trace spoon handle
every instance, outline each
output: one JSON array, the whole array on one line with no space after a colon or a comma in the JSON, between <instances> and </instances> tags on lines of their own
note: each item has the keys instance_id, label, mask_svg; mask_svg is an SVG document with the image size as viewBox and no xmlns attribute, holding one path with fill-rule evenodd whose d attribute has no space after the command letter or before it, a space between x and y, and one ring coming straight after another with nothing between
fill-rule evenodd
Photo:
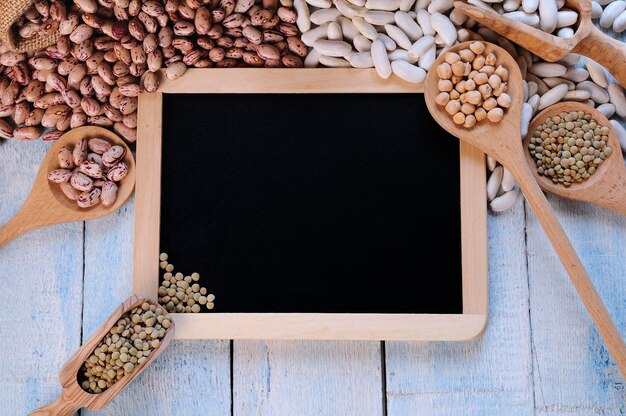
<instances>
[{"instance_id":1,"label":"spoon handle","mask_svg":"<svg viewBox=\"0 0 626 416\"><path fill-rule=\"evenodd\" d=\"M527 164L523 163L512 163L508 167L518 181L520 187L559 257L582 301L587 309L603 340L607 349L615 361L623 377L626 378L626 345L601 299L574 248L543 193L531 173Z\"/></svg>"},{"instance_id":2,"label":"spoon handle","mask_svg":"<svg viewBox=\"0 0 626 416\"><path fill-rule=\"evenodd\" d=\"M74 403L64 398L63 393L53 402L47 405L37 409L28 414L31 416L70 416L76 413L81 407L81 406Z\"/></svg>"},{"instance_id":3,"label":"spoon handle","mask_svg":"<svg viewBox=\"0 0 626 416\"><path fill-rule=\"evenodd\" d=\"M32 218L30 218L29 209L24 205L0 230L0 248L7 244L8 242L24 233L40 226L40 224Z\"/></svg>"},{"instance_id":4,"label":"spoon handle","mask_svg":"<svg viewBox=\"0 0 626 416\"><path fill-rule=\"evenodd\" d=\"M622 85L626 85L626 45L623 43L601 32L597 27L593 26L589 35L583 39L574 47L573 51L588 57L594 60L606 68Z\"/></svg>"}]
</instances>

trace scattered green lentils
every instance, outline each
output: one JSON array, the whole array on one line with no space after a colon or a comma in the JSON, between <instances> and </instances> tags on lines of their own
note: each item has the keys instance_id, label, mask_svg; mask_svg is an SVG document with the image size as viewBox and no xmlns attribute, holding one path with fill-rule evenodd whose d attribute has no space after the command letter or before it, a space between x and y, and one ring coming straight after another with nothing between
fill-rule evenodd
<instances>
[{"instance_id":1,"label":"scattered green lentils","mask_svg":"<svg viewBox=\"0 0 626 416\"><path fill-rule=\"evenodd\" d=\"M98 394L109 388L124 376L133 372L136 367L144 363L152 352L159 347L162 339L171 325L172 320L163 307L145 302L122 316L96 347L93 352L83 365L79 374L81 387L89 393Z\"/></svg>"},{"instance_id":2,"label":"scattered green lentils","mask_svg":"<svg viewBox=\"0 0 626 416\"><path fill-rule=\"evenodd\" d=\"M197 283L200 279L200 275L196 273L186 276L179 272L174 273L174 265L168 263L168 254L162 252L159 257L159 262L160 268L164 271L158 293L158 301L169 313L197 313L201 312L203 306L210 311L214 308L215 295L209 294L206 288L201 286Z\"/></svg>"},{"instance_id":3,"label":"scattered green lentils","mask_svg":"<svg viewBox=\"0 0 626 416\"><path fill-rule=\"evenodd\" d=\"M606 158L612 154L613 148L607 145L610 128L599 124L591 115L582 111L573 111L571 112L562 112L557 115L547 118L540 128L534 131L528 146L531 154L535 159L538 173L549 178L555 183L560 183L567 187L576 182L581 182L592 175Z\"/></svg>"}]
</instances>

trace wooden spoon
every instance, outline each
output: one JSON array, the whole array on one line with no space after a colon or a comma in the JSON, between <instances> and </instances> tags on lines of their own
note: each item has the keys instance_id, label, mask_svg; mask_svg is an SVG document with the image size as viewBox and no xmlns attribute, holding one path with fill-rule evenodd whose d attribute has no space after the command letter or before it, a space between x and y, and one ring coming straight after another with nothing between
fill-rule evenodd
<instances>
[{"instance_id":1,"label":"wooden spoon","mask_svg":"<svg viewBox=\"0 0 626 416\"><path fill-rule=\"evenodd\" d=\"M594 108L582 103L574 102L564 102L556 104L545 109L534 117L529 126L529 132L523 141L527 161L536 180L543 190L565 198L587 202L610 209L626 216L626 170L623 157L619 143L614 131L606 117ZM553 182L547 177L539 174L536 169L536 162L528 150L528 145L533 133L540 125L544 123L546 118L564 112L583 111L592 115L592 117L602 125L610 128L608 145L613 148L613 153L605 159L593 175L579 183L574 183L568 187Z\"/></svg>"},{"instance_id":2,"label":"wooden spoon","mask_svg":"<svg viewBox=\"0 0 626 416\"><path fill-rule=\"evenodd\" d=\"M59 373L59 381L63 388L62 394L53 402L30 413L29 416L67 416L72 415L82 407L92 410L97 410L105 406L150 364L154 359L164 351L174 336L175 326L173 320L159 346L150 354L145 362L136 366L134 371L118 380L112 387L99 394L92 394L83 390L78 381L79 372L82 366L102 339L124 314L145 302L155 305L157 304L153 301L137 295L132 295L123 302L112 314L108 319L65 364Z\"/></svg>"},{"instance_id":3,"label":"wooden spoon","mask_svg":"<svg viewBox=\"0 0 626 416\"><path fill-rule=\"evenodd\" d=\"M572 38L562 38L546 33L541 30L501 15L494 10L481 8L458 1L454 2L455 7L467 15L501 35L520 45L532 53L550 62L558 61L571 52L579 53L592 59L606 68L622 85L626 85L626 46L621 42L606 35L593 25L591 18L591 0L564 0L567 7L578 12L577 30Z\"/></svg>"},{"instance_id":4,"label":"wooden spoon","mask_svg":"<svg viewBox=\"0 0 626 416\"><path fill-rule=\"evenodd\" d=\"M485 54L492 52L498 57L498 64L503 66L509 71L508 92L512 100L511 106L507 109L501 122L493 124L485 119L470 129L455 124L444 108L437 105L434 98L438 95L438 77L435 68L444 61L445 53L439 56L428 73L425 83L425 100L430 113L439 124L452 135L474 146L497 160L509 170L515 178L552 244L578 293L597 327L600 334L623 376L626 378L626 346L620 335L577 254L536 181L527 162L520 134L522 99L523 95L521 73L514 59L504 49L483 41L486 46ZM449 49L453 52L468 48L472 42L464 42Z\"/></svg>"},{"instance_id":5,"label":"wooden spoon","mask_svg":"<svg viewBox=\"0 0 626 416\"><path fill-rule=\"evenodd\" d=\"M130 196L134 188L135 180L135 162L131 151L122 139L114 133L101 127L87 126L71 130L59 138L48 151L41 165L30 193L23 205L13 218L0 229L0 248L14 238L28 231L44 226L74 221L83 221L96 218L110 214L120 208ZM116 201L112 206L106 207L100 203L90 208L80 208L75 201L69 200L63 193L58 184L49 182L47 176L50 171L59 167L58 160L58 151L65 146L72 148L80 139L98 137L106 139L113 144L122 146L127 150L123 160L128 166L129 170L127 176L120 182Z\"/></svg>"}]
</instances>

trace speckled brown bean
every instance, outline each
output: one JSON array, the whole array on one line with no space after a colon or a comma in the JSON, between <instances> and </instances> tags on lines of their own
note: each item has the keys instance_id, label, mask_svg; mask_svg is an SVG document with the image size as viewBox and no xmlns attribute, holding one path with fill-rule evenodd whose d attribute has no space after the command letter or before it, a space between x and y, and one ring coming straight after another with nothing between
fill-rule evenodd
<instances>
[{"instance_id":1,"label":"speckled brown bean","mask_svg":"<svg viewBox=\"0 0 626 416\"><path fill-rule=\"evenodd\" d=\"M97 162L89 161L85 161L79 165L79 171L92 178L98 179L103 177L103 171L101 166Z\"/></svg>"},{"instance_id":2,"label":"speckled brown bean","mask_svg":"<svg viewBox=\"0 0 626 416\"><path fill-rule=\"evenodd\" d=\"M41 129L37 127L31 126L26 126L24 127L20 127L16 128L13 132L13 136L15 139L26 140L35 140L39 138L41 134Z\"/></svg>"},{"instance_id":3,"label":"speckled brown bean","mask_svg":"<svg viewBox=\"0 0 626 416\"><path fill-rule=\"evenodd\" d=\"M89 149L94 153L100 155L104 154L107 151L112 147L110 143L106 140L99 138L92 138L88 140L87 144Z\"/></svg>"},{"instance_id":4,"label":"speckled brown bean","mask_svg":"<svg viewBox=\"0 0 626 416\"><path fill-rule=\"evenodd\" d=\"M218 62L224 59L225 53L224 49L220 47L217 47L210 50L208 55L210 60L214 62Z\"/></svg>"},{"instance_id":5,"label":"speckled brown bean","mask_svg":"<svg viewBox=\"0 0 626 416\"><path fill-rule=\"evenodd\" d=\"M13 119L14 123L18 125L24 124L27 118L31 111L29 103L22 101L24 102L17 103L14 108L14 112Z\"/></svg>"},{"instance_id":6,"label":"speckled brown bean","mask_svg":"<svg viewBox=\"0 0 626 416\"><path fill-rule=\"evenodd\" d=\"M64 182L60 184L60 188L61 190L68 199L72 200L76 200L80 194L81 192L77 190L73 187L71 185L69 182Z\"/></svg>"},{"instance_id":7,"label":"speckled brown bean","mask_svg":"<svg viewBox=\"0 0 626 416\"><path fill-rule=\"evenodd\" d=\"M29 102L33 102L40 98L44 94L45 88L45 83L36 79L34 79L27 85L23 91L24 96Z\"/></svg>"},{"instance_id":8,"label":"speckled brown bean","mask_svg":"<svg viewBox=\"0 0 626 416\"><path fill-rule=\"evenodd\" d=\"M262 66L264 65L264 61L255 53L247 51L245 52L244 53L243 58L244 62L251 66L257 67Z\"/></svg>"},{"instance_id":9,"label":"speckled brown bean","mask_svg":"<svg viewBox=\"0 0 626 416\"><path fill-rule=\"evenodd\" d=\"M290 51L296 55L300 57L304 57L307 55L308 51L307 47L298 37L292 36L287 38L287 44Z\"/></svg>"},{"instance_id":10,"label":"speckled brown bean","mask_svg":"<svg viewBox=\"0 0 626 416\"><path fill-rule=\"evenodd\" d=\"M76 109L73 113L70 120L70 127L73 129L84 125L88 122L87 121L88 116L86 115L82 109Z\"/></svg>"},{"instance_id":11,"label":"speckled brown bean","mask_svg":"<svg viewBox=\"0 0 626 416\"><path fill-rule=\"evenodd\" d=\"M68 85L72 88L79 88L80 83L87 73L87 68L85 64L79 64L74 66L68 75Z\"/></svg>"},{"instance_id":12,"label":"speckled brown bean","mask_svg":"<svg viewBox=\"0 0 626 416\"><path fill-rule=\"evenodd\" d=\"M174 62L167 66L167 67L165 71L166 75L167 78L171 80L175 80L183 76L187 69L187 66L182 62Z\"/></svg>"},{"instance_id":13,"label":"speckled brown bean","mask_svg":"<svg viewBox=\"0 0 626 416\"><path fill-rule=\"evenodd\" d=\"M105 167L111 167L121 161L125 154L125 148L119 145L115 145L108 149L102 156L102 162Z\"/></svg>"},{"instance_id":14,"label":"speckled brown bean","mask_svg":"<svg viewBox=\"0 0 626 416\"><path fill-rule=\"evenodd\" d=\"M62 131L55 130L51 130L41 135L41 140L45 142L52 142L56 141L63 135Z\"/></svg>"},{"instance_id":15,"label":"speckled brown bean","mask_svg":"<svg viewBox=\"0 0 626 416\"><path fill-rule=\"evenodd\" d=\"M91 97L84 97L81 101L81 107L85 113L89 116L94 116L100 114L101 108L101 106L99 102L95 99Z\"/></svg>"},{"instance_id":16,"label":"speckled brown bean","mask_svg":"<svg viewBox=\"0 0 626 416\"><path fill-rule=\"evenodd\" d=\"M131 143L135 142L137 138L137 133L136 129L129 128L122 123L115 123L113 127L114 131L128 142Z\"/></svg>"},{"instance_id":17,"label":"speckled brown bean","mask_svg":"<svg viewBox=\"0 0 626 416\"><path fill-rule=\"evenodd\" d=\"M78 108L80 107L81 103L81 99L79 95L76 91L72 90L66 90L61 94L66 104L73 109Z\"/></svg>"},{"instance_id":18,"label":"speckled brown bean","mask_svg":"<svg viewBox=\"0 0 626 416\"><path fill-rule=\"evenodd\" d=\"M59 150L58 155L58 160L60 168L67 169L73 169L75 166L73 159L72 152L69 148L65 147L63 147Z\"/></svg>"},{"instance_id":19,"label":"speckled brown bean","mask_svg":"<svg viewBox=\"0 0 626 416\"><path fill-rule=\"evenodd\" d=\"M110 169L107 173L107 178L112 181L116 182L120 181L126 177L128 173L128 166L123 162L119 162L110 168Z\"/></svg>"},{"instance_id":20,"label":"speckled brown bean","mask_svg":"<svg viewBox=\"0 0 626 416\"><path fill-rule=\"evenodd\" d=\"M71 174L70 183L75 189L81 191L90 191L93 187L93 179L82 173L83 172L75 171Z\"/></svg>"},{"instance_id":21,"label":"speckled brown bean","mask_svg":"<svg viewBox=\"0 0 626 416\"><path fill-rule=\"evenodd\" d=\"M101 201L104 206L112 206L117 198L118 186L114 182L110 181L106 181L103 185L101 189Z\"/></svg>"},{"instance_id":22,"label":"speckled brown bean","mask_svg":"<svg viewBox=\"0 0 626 416\"><path fill-rule=\"evenodd\" d=\"M120 108L119 109L122 114L127 115L132 113L136 111L137 109L138 103L138 99L135 97L125 97L121 100L120 104ZM121 86L120 89L121 91Z\"/></svg>"},{"instance_id":23,"label":"speckled brown bean","mask_svg":"<svg viewBox=\"0 0 626 416\"><path fill-rule=\"evenodd\" d=\"M297 56L293 55L286 55L281 58L282 63L285 67L290 68L302 68L303 66L303 62L301 58Z\"/></svg>"},{"instance_id":24,"label":"speckled brown bean","mask_svg":"<svg viewBox=\"0 0 626 416\"><path fill-rule=\"evenodd\" d=\"M79 207L84 208L88 208L92 206L97 205L100 201L101 189L97 188L94 188L89 191L85 191L80 194L76 200Z\"/></svg>"},{"instance_id":25,"label":"speckled brown bean","mask_svg":"<svg viewBox=\"0 0 626 416\"><path fill-rule=\"evenodd\" d=\"M72 171L71 171L67 169L57 169L50 171L48 174L48 179L50 182L57 183L61 183L69 181L72 176Z\"/></svg>"},{"instance_id":26,"label":"speckled brown bean","mask_svg":"<svg viewBox=\"0 0 626 416\"><path fill-rule=\"evenodd\" d=\"M276 46L267 44L261 44L255 49L259 57L266 61L278 62L280 59L280 52Z\"/></svg>"},{"instance_id":27,"label":"speckled brown bean","mask_svg":"<svg viewBox=\"0 0 626 416\"><path fill-rule=\"evenodd\" d=\"M157 74L153 72L147 72L144 76L143 81L143 85L145 90L149 93L153 93L157 91L159 86L159 81L158 74Z\"/></svg>"},{"instance_id":28,"label":"speckled brown bean","mask_svg":"<svg viewBox=\"0 0 626 416\"><path fill-rule=\"evenodd\" d=\"M13 137L13 133L14 129L6 120L2 119L0 119L0 138L9 139Z\"/></svg>"},{"instance_id":29,"label":"speckled brown bean","mask_svg":"<svg viewBox=\"0 0 626 416\"><path fill-rule=\"evenodd\" d=\"M86 160L88 152L88 144L87 139L80 139L76 144L73 150L73 161L76 166L78 166Z\"/></svg>"},{"instance_id":30,"label":"speckled brown bean","mask_svg":"<svg viewBox=\"0 0 626 416\"><path fill-rule=\"evenodd\" d=\"M33 109L28 115L24 123L27 126L37 126L41 124L41 121L45 112L45 110L41 109Z\"/></svg>"}]
</instances>

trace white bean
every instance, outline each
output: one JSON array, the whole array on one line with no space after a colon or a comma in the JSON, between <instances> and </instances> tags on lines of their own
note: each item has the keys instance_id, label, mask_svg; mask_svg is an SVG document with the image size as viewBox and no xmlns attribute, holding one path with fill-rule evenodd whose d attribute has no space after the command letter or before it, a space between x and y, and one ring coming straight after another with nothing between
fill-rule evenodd
<instances>
[{"instance_id":1,"label":"white bean","mask_svg":"<svg viewBox=\"0 0 626 416\"><path fill-rule=\"evenodd\" d=\"M351 50L351 45L346 42L342 41L320 39L314 42L313 48L322 55L333 57L342 57L347 55Z\"/></svg>"},{"instance_id":2,"label":"white bean","mask_svg":"<svg viewBox=\"0 0 626 416\"><path fill-rule=\"evenodd\" d=\"M439 13L444 13L453 8L453 0L435 0L430 3L430 4L427 9L430 14Z\"/></svg>"},{"instance_id":3,"label":"white bean","mask_svg":"<svg viewBox=\"0 0 626 416\"><path fill-rule=\"evenodd\" d=\"M541 62L533 65L528 71L540 77L560 77L564 75L567 71L567 67L557 63Z\"/></svg>"},{"instance_id":4,"label":"white bean","mask_svg":"<svg viewBox=\"0 0 626 416\"><path fill-rule=\"evenodd\" d=\"M385 34L383 33L379 33L377 39L381 40L384 44L387 51L391 51L395 50L397 46L394 40Z\"/></svg>"},{"instance_id":5,"label":"white bean","mask_svg":"<svg viewBox=\"0 0 626 416\"><path fill-rule=\"evenodd\" d=\"M350 19L352 19L355 17L364 15L368 11L363 7L359 7L354 5L350 3L345 0L334 0L335 7L341 12L341 14Z\"/></svg>"},{"instance_id":6,"label":"white bean","mask_svg":"<svg viewBox=\"0 0 626 416\"><path fill-rule=\"evenodd\" d=\"M375 39L372 44L371 53L374 65L379 76L384 79L388 79L392 72L391 65L388 58L384 43L379 39Z\"/></svg>"},{"instance_id":7,"label":"white bean","mask_svg":"<svg viewBox=\"0 0 626 416\"><path fill-rule=\"evenodd\" d=\"M500 187L503 176L503 166L497 166L493 171L489 177L487 183L487 197L490 202L495 198Z\"/></svg>"},{"instance_id":8,"label":"white bean","mask_svg":"<svg viewBox=\"0 0 626 416\"><path fill-rule=\"evenodd\" d=\"M533 110L533 115L536 111L537 112L539 104L540 98L539 94L535 94L528 99L527 103L532 106Z\"/></svg>"},{"instance_id":9,"label":"white bean","mask_svg":"<svg viewBox=\"0 0 626 416\"><path fill-rule=\"evenodd\" d=\"M444 15L439 13L431 14L431 24L433 28L442 38L447 46L452 46L457 39L457 34L456 29L450 20Z\"/></svg>"},{"instance_id":10,"label":"white bean","mask_svg":"<svg viewBox=\"0 0 626 416\"><path fill-rule=\"evenodd\" d=\"M539 16L535 13L527 13L523 11L514 11L512 12L504 13L503 16L520 22L534 27L538 26L540 22Z\"/></svg>"},{"instance_id":11,"label":"white bean","mask_svg":"<svg viewBox=\"0 0 626 416\"><path fill-rule=\"evenodd\" d=\"M565 84L561 84L552 88L544 94L541 97L539 101L538 110L541 110L547 107L560 101L565 95L568 91L568 86Z\"/></svg>"},{"instance_id":12,"label":"white bean","mask_svg":"<svg viewBox=\"0 0 626 416\"><path fill-rule=\"evenodd\" d=\"M424 36L415 42L412 46L408 51L409 55L414 58L417 59L424 55L430 48L434 47L434 38L431 36Z\"/></svg>"},{"instance_id":13,"label":"white bean","mask_svg":"<svg viewBox=\"0 0 626 416\"><path fill-rule=\"evenodd\" d=\"M306 46L312 47L315 41L319 39L325 38L327 36L327 32L328 24L324 24L301 34L301 39Z\"/></svg>"},{"instance_id":14,"label":"white bean","mask_svg":"<svg viewBox=\"0 0 626 416\"><path fill-rule=\"evenodd\" d=\"M613 83L608 86L608 93L610 98L610 102L614 104L616 109L616 113L621 117L626 117L626 98L623 90L621 86L617 84Z\"/></svg>"},{"instance_id":15,"label":"white bean","mask_svg":"<svg viewBox=\"0 0 626 416\"><path fill-rule=\"evenodd\" d=\"M585 101L590 99L592 94L588 91L584 90L574 90L572 91L568 91L563 98L563 101Z\"/></svg>"},{"instance_id":16,"label":"white bean","mask_svg":"<svg viewBox=\"0 0 626 416\"><path fill-rule=\"evenodd\" d=\"M343 38L341 27L338 23L334 22L332 22L328 24L327 35L328 40L342 40Z\"/></svg>"},{"instance_id":17,"label":"white bean","mask_svg":"<svg viewBox=\"0 0 626 416\"><path fill-rule=\"evenodd\" d=\"M401 0L399 8L402 11L406 12L410 11L413 6L415 2L415 0Z\"/></svg>"},{"instance_id":18,"label":"white bean","mask_svg":"<svg viewBox=\"0 0 626 416\"><path fill-rule=\"evenodd\" d=\"M503 9L508 12L514 11L520 8L521 0L504 0L503 5Z\"/></svg>"},{"instance_id":19,"label":"white bean","mask_svg":"<svg viewBox=\"0 0 626 416\"><path fill-rule=\"evenodd\" d=\"M404 32L399 28L393 25L385 25L384 27L389 37L395 41L397 45L406 50L411 49L412 43Z\"/></svg>"},{"instance_id":20,"label":"white bean","mask_svg":"<svg viewBox=\"0 0 626 416\"><path fill-rule=\"evenodd\" d=\"M505 192L511 191L515 186L515 180L513 176L509 170L505 168L504 168L502 180L501 185L501 189Z\"/></svg>"},{"instance_id":21,"label":"white bean","mask_svg":"<svg viewBox=\"0 0 626 416\"><path fill-rule=\"evenodd\" d=\"M493 158L492 157L487 155L487 167L490 172L493 172L497 166L497 161Z\"/></svg>"},{"instance_id":22,"label":"white bean","mask_svg":"<svg viewBox=\"0 0 626 416\"><path fill-rule=\"evenodd\" d=\"M419 57L418 64L420 67L428 71L436 59L437 55L437 53L435 45L433 45L430 49L426 50L424 54Z\"/></svg>"},{"instance_id":23,"label":"white bean","mask_svg":"<svg viewBox=\"0 0 626 416\"><path fill-rule=\"evenodd\" d=\"M320 55L317 51L313 50L311 50L304 60L304 67L307 68L314 68L318 66L320 62Z\"/></svg>"},{"instance_id":24,"label":"white bean","mask_svg":"<svg viewBox=\"0 0 626 416\"><path fill-rule=\"evenodd\" d=\"M333 5L332 4L331 0L306 0L307 3L312 6L320 8L329 8Z\"/></svg>"},{"instance_id":25,"label":"white bean","mask_svg":"<svg viewBox=\"0 0 626 416\"><path fill-rule=\"evenodd\" d=\"M589 73L586 69L582 68L574 67L572 67L567 69L566 73L564 74L564 78L577 83L585 80L589 77Z\"/></svg>"},{"instance_id":26,"label":"white bean","mask_svg":"<svg viewBox=\"0 0 626 416\"><path fill-rule=\"evenodd\" d=\"M394 20L396 24L407 36L412 42L413 42L424 35L420 27L416 22L416 21L409 16L408 13L399 11L394 14Z\"/></svg>"},{"instance_id":27,"label":"white bean","mask_svg":"<svg viewBox=\"0 0 626 416\"><path fill-rule=\"evenodd\" d=\"M450 13L448 17L454 25L458 27L463 25L463 24L470 18L458 9L454 8Z\"/></svg>"},{"instance_id":28,"label":"white bean","mask_svg":"<svg viewBox=\"0 0 626 416\"><path fill-rule=\"evenodd\" d=\"M555 0L539 0L539 7L538 7L540 19L540 26L543 31L548 33L552 33L555 29L557 24L557 15L558 11L557 6Z\"/></svg>"},{"instance_id":29,"label":"white bean","mask_svg":"<svg viewBox=\"0 0 626 416\"><path fill-rule=\"evenodd\" d=\"M626 2L619 0L620 1L615 1L609 4L603 11L602 15L600 19L600 26L607 28L611 27L616 19L626 8Z\"/></svg>"},{"instance_id":30,"label":"white bean","mask_svg":"<svg viewBox=\"0 0 626 416\"><path fill-rule=\"evenodd\" d=\"M310 16L310 21L317 25L321 25L325 23L337 21L335 20L342 14L335 8L330 8L328 9L321 9L314 12Z\"/></svg>"},{"instance_id":31,"label":"white bean","mask_svg":"<svg viewBox=\"0 0 626 416\"><path fill-rule=\"evenodd\" d=\"M389 53L388 52L388 57L391 62L398 60L402 60L407 62L411 64L413 64L417 63L417 59L412 58L408 55L408 51L401 49L397 49Z\"/></svg>"},{"instance_id":32,"label":"white bean","mask_svg":"<svg viewBox=\"0 0 626 416\"><path fill-rule=\"evenodd\" d=\"M365 6L366 0L348 0L349 2L355 6L362 7L364 7Z\"/></svg>"},{"instance_id":33,"label":"white bean","mask_svg":"<svg viewBox=\"0 0 626 416\"><path fill-rule=\"evenodd\" d=\"M613 23L612 27L614 31L620 33L626 30L626 11L624 11L617 17Z\"/></svg>"},{"instance_id":34,"label":"white bean","mask_svg":"<svg viewBox=\"0 0 626 416\"><path fill-rule=\"evenodd\" d=\"M596 19L601 17L603 11L602 6L595 1L591 1L592 10L591 11L591 17L592 19Z\"/></svg>"},{"instance_id":35,"label":"white bean","mask_svg":"<svg viewBox=\"0 0 626 416\"><path fill-rule=\"evenodd\" d=\"M619 121L615 120L610 120L610 124L611 124L614 130L620 144L622 151L626 152L626 131L623 126Z\"/></svg>"},{"instance_id":36,"label":"white bean","mask_svg":"<svg viewBox=\"0 0 626 416\"><path fill-rule=\"evenodd\" d=\"M577 12L570 10L566 10L564 11L559 11L557 14L557 28L562 28L574 25L578 18Z\"/></svg>"},{"instance_id":37,"label":"white bean","mask_svg":"<svg viewBox=\"0 0 626 416\"><path fill-rule=\"evenodd\" d=\"M408 82L416 84L423 82L426 77L426 71L418 66L415 66L403 60L397 60L392 62L391 63L391 67L394 74L400 78Z\"/></svg>"},{"instance_id":38,"label":"white bean","mask_svg":"<svg viewBox=\"0 0 626 416\"><path fill-rule=\"evenodd\" d=\"M565 39L573 37L575 33L573 29L570 27L566 27L558 30L556 35L561 38L563 38Z\"/></svg>"},{"instance_id":39,"label":"white bean","mask_svg":"<svg viewBox=\"0 0 626 416\"><path fill-rule=\"evenodd\" d=\"M607 119L611 117L615 114L615 105L611 103L605 103L600 105L596 108L596 109L606 117Z\"/></svg>"},{"instance_id":40,"label":"white bean","mask_svg":"<svg viewBox=\"0 0 626 416\"><path fill-rule=\"evenodd\" d=\"M364 16L364 20L373 25L379 25L394 24L394 15L392 12L382 11L367 11Z\"/></svg>"},{"instance_id":41,"label":"white bean","mask_svg":"<svg viewBox=\"0 0 626 416\"><path fill-rule=\"evenodd\" d=\"M431 0L416 0L415 6L414 9L415 11L427 9L427 8L431 2Z\"/></svg>"},{"instance_id":42,"label":"white bean","mask_svg":"<svg viewBox=\"0 0 626 416\"><path fill-rule=\"evenodd\" d=\"M603 67L599 64L589 58L585 57L584 61L587 69L592 80L598 85L603 88L608 88L608 79L605 71Z\"/></svg>"},{"instance_id":43,"label":"white bean","mask_svg":"<svg viewBox=\"0 0 626 416\"><path fill-rule=\"evenodd\" d=\"M528 128L533 116L533 106L528 103L523 103L522 107L521 124L521 137L524 138L528 132Z\"/></svg>"},{"instance_id":44,"label":"white bean","mask_svg":"<svg viewBox=\"0 0 626 416\"><path fill-rule=\"evenodd\" d=\"M296 23L299 30L303 33L311 29L311 22L309 18L310 17L309 10L307 3L303 0L294 0L294 8L297 13L297 18Z\"/></svg>"},{"instance_id":45,"label":"white bean","mask_svg":"<svg viewBox=\"0 0 626 416\"><path fill-rule=\"evenodd\" d=\"M495 212L499 212L508 210L514 206L518 196L518 192L514 190L507 192L500 196L495 198L490 204L491 209Z\"/></svg>"},{"instance_id":46,"label":"white bean","mask_svg":"<svg viewBox=\"0 0 626 416\"><path fill-rule=\"evenodd\" d=\"M352 66L356 68L370 68L374 67L374 65L371 54L370 52L357 52L359 53L354 53L350 56L349 61Z\"/></svg>"},{"instance_id":47,"label":"white bean","mask_svg":"<svg viewBox=\"0 0 626 416\"><path fill-rule=\"evenodd\" d=\"M342 33L344 38L349 40L353 40L356 36L360 34L357 28L353 24L351 20L341 15L337 20L341 27Z\"/></svg>"},{"instance_id":48,"label":"white bean","mask_svg":"<svg viewBox=\"0 0 626 416\"><path fill-rule=\"evenodd\" d=\"M369 39L374 41L378 37L378 33L375 27L369 23L365 21L362 17L353 17L352 22L359 32Z\"/></svg>"},{"instance_id":49,"label":"white bean","mask_svg":"<svg viewBox=\"0 0 626 416\"><path fill-rule=\"evenodd\" d=\"M427 11L422 9L417 11L417 15L416 18L419 25L424 35L434 36L436 33L432 27L430 23L430 15Z\"/></svg>"},{"instance_id":50,"label":"white bean","mask_svg":"<svg viewBox=\"0 0 626 416\"><path fill-rule=\"evenodd\" d=\"M345 59L336 57L331 57L323 55L319 55L319 62L323 65L328 67L339 68L347 68L351 67L350 63Z\"/></svg>"},{"instance_id":51,"label":"white bean","mask_svg":"<svg viewBox=\"0 0 626 416\"><path fill-rule=\"evenodd\" d=\"M577 84L576 88L580 90L588 90L591 94L591 99L598 104L606 103L609 102L610 97L607 91L591 81L584 81Z\"/></svg>"},{"instance_id":52,"label":"white bean","mask_svg":"<svg viewBox=\"0 0 626 416\"><path fill-rule=\"evenodd\" d=\"M356 50L360 52L368 52L372 49L371 48L372 41L368 39L364 36L360 34L354 38L353 43Z\"/></svg>"},{"instance_id":53,"label":"white bean","mask_svg":"<svg viewBox=\"0 0 626 416\"><path fill-rule=\"evenodd\" d=\"M559 61L559 62L563 63L567 65L576 65L580 59L581 55L574 53L569 53Z\"/></svg>"},{"instance_id":54,"label":"white bean","mask_svg":"<svg viewBox=\"0 0 626 416\"><path fill-rule=\"evenodd\" d=\"M390 11L394 11L399 9L401 0L367 0L365 6L366 8L376 10Z\"/></svg>"},{"instance_id":55,"label":"white bean","mask_svg":"<svg viewBox=\"0 0 626 416\"><path fill-rule=\"evenodd\" d=\"M530 13L536 12L539 4L538 0L522 0L522 8L525 12Z\"/></svg>"}]
</instances>

